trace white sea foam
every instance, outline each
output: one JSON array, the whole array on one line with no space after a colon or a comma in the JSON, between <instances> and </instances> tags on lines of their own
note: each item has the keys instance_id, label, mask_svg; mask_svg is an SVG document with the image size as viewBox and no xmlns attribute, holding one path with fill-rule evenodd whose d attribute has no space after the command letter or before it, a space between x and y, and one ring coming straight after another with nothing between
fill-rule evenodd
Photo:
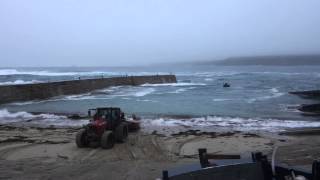
<instances>
[{"instance_id":1,"label":"white sea foam","mask_svg":"<svg viewBox=\"0 0 320 180\"><path fill-rule=\"evenodd\" d=\"M113 88L109 88L97 91L97 93L90 93L78 95L72 95L61 98L56 100L79 100L98 99L111 99L115 97L121 97L129 99L128 97L132 96L137 97L142 97L152 93L155 92L155 89L153 88L129 87L111 87ZM103 92L106 94L99 94L99 92Z\"/></svg>"},{"instance_id":2,"label":"white sea foam","mask_svg":"<svg viewBox=\"0 0 320 180\"><path fill-rule=\"evenodd\" d=\"M213 79L211 78L206 78L203 80L208 81L213 81Z\"/></svg>"},{"instance_id":3,"label":"white sea foam","mask_svg":"<svg viewBox=\"0 0 320 180\"><path fill-rule=\"evenodd\" d=\"M61 99L62 100L82 100L91 99L95 97L93 96L92 96L89 94L82 94L80 95L73 95L67 96Z\"/></svg>"},{"instance_id":4,"label":"white sea foam","mask_svg":"<svg viewBox=\"0 0 320 180\"><path fill-rule=\"evenodd\" d=\"M47 76L69 76L79 74L76 72L57 72L41 71L21 71L14 69L0 69L0 75L30 75Z\"/></svg>"},{"instance_id":5,"label":"white sea foam","mask_svg":"<svg viewBox=\"0 0 320 180\"><path fill-rule=\"evenodd\" d=\"M266 131L281 131L289 128L314 127L320 127L320 122L310 121L281 120L275 119L248 118L248 119L237 117L226 117L210 116L206 116L208 117L203 117L187 119L174 119L170 118L148 119L144 119L145 126L152 126L171 127L175 127L173 126L179 127L183 126L184 127L189 127L197 129L198 128L219 127L223 127L235 130L244 131L248 131L253 130L257 131L261 130Z\"/></svg>"},{"instance_id":6,"label":"white sea foam","mask_svg":"<svg viewBox=\"0 0 320 180\"><path fill-rule=\"evenodd\" d=\"M6 109L1 109L0 112L0 123L3 124L13 124L17 123L34 125L41 126L56 126L60 127L65 126L80 126L85 124L88 123L88 120L73 120L69 119L65 116L50 114L40 114L36 115L26 112L10 112Z\"/></svg>"},{"instance_id":7,"label":"white sea foam","mask_svg":"<svg viewBox=\"0 0 320 180\"><path fill-rule=\"evenodd\" d=\"M8 104L10 105L15 105L20 106L34 104L39 103L39 101L27 101L25 102L18 102Z\"/></svg>"},{"instance_id":8,"label":"white sea foam","mask_svg":"<svg viewBox=\"0 0 320 180\"><path fill-rule=\"evenodd\" d=\"M158 102L158 101L146 99L138 99L135 101L142 102Z\"/></svg>"},{"instance_id":9,"label":"white sea foam","mask_svg":"<svg viewBox=\"0 0 320 180\"><path fill-rule=\"evenodd\" d=\"M66 101L71 101L92 100L112 99L116 97L122 97L122 99L126 99L127 100L132 99L129 97L141 97L146 96L155 92L156 91L154 88L140 87L133 87L127 86L129 87L114 87L101 90L90 93L76 95L72 95L55 97L50 99L38 101L33 101L19 102L11 103L8 105L25 106L23 105L37 104L49 102Z\"/></svg>"},{"instance_id":10,"label":"white sea foam","mask_svg":"<svg viewBox=\"0 0 320 180\"><path fill-rule=\"evenodd\" d=\"M139 97L142 97L152 93L156 91L155 90L154 88L145 88L147 89L143 89L137 92L135 92L134 91L133 96Z\"/></svg>"},{"instance_id":11,"label":"white sea foam","mask_svg":"<svg viewBox=\"0 0 320 180\"><path fill-rule=\"evenodd\" d=\"M31 101L19 102L9 103L9 105L15 105L20 106L34 104L38 104L48 102L53 102L57 101L66 100L66 96L65 98L55 98L43 100L37 100Z\"/></svg>"},{"instance_id":12,"label":"white sea foam","mask_svg":"<svg viewBox=\"0 0 320 180\"><path fill-rule=\"evenodd\" d=\"M186 88L180 88L172 92L168 92L170 93L177 94L185 92L189 90L195 89L195 87L190 87Z\"/></svg>"},{"instance_id":13,"label":"white sea foam","mask_svg":"<svg viewBox=\"0 0 320 180\"><path fill-rule=\"evenodd\" d=\"M40 83L43 81L33 80L29 81L19 80L14 80L16 81L1 82L0 81L0 86L3 85L14 85L25 84L29 84Z\"/></svg>"}]
</instances>

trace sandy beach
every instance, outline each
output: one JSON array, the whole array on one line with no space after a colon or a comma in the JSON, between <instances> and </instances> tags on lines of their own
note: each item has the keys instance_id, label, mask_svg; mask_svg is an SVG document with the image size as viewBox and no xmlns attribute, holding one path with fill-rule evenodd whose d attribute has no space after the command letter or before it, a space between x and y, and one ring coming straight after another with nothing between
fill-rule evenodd
<instances>
[{"instance_id":1,"label":"sandy beach","mask_svg":"<svg viewBox=\"0 0 320 180\"><path fill-rule=\"evenodd\" d=\"M259 151L270 154L275 146L280 146L277 157L278 162L285 163L292 165L298 165L305 168L310 168L310 164L314 158L319 157L320 141L318 135L308 136L309 135L298 136L262 135L243 133L238 132L234 133L197 133L183 132L170 136L166 136L153 133L147 133L143 131L131 133L127 142L120 144L116 144L114 148L109 150L98 148L85 148L81 149L77 148L74 142L75 133L79 129L65 128L56 129L54 128L44 128L14 127L2 125L0 128L0 179L125 179L155 179L161 176L162 170L187 164L198 162L197 153L197 148L208 148L209 152L220 154L234 154L249 155L250 152Z\"/></svg>"}]
</instances>

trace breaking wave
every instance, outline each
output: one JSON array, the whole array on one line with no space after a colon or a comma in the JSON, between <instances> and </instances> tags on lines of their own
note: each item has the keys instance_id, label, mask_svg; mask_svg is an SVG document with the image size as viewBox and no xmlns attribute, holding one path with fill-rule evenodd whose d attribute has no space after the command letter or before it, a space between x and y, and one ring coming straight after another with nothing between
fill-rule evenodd
<instances>
[{"instance_id":1,"label":"breaking wave","mask_svg":"<svg viewBox=\"0 0 320 180\"><path fill-rule=\"evenodd\" d=\"M145 88L127 87L113 87L109 88L97 91L90 93L78 95L74 95L66 96L62 98L56 99L51 99L55 101L64 100L80 100L99 99L111 99L115 97L131 97L129 96L138 97L142 97L150 94L156 91L155 90L154 88Z\"/></svg>"},{"instance_id":2,"label":"breaking wave","mask_svg":"<svg viewBox=\"0 0 320 180\"><path fill-rule=\"evenodd\" d=\"M269 93L272 95L260 96L262 97L252 98L247 100L248 103L252 103L256 101L261 101L270 99L279 97L284 95L285 93L280 92L277 88L273 88L269 90Z\"/></svg>"},{"instance_id":3,"label":"breaking wave","mask_svg":"<svg viewBox=\"0 0 320 180\"><path fill-rule=\"evenodd\" d=\"M9 75L27 75L46 76L99 76L103 75L110 76L118 76L145 75L152 75L157 74L159 75L170 74L166 72L130 72L126 73L122 72L102 71L80 71L78 72L66 71L59 72L43 70L45 71L31 71L12 69L0 69L0 76Z\"/></svg>"},{"instance_id":4,"label":"breaking wave","mask_svg":"<svg viewBox=\"0 0 320 180\"><path fill-rule=\"evenodd\" d=\"M41 71L21 71L14 69L0 69L0 75L30 75L47 76L70 76L80 74L77 72L57 72Z\"/></svg>"},{"instance_id":5,"label":"breaking wave","mask_svg":"<svg viewBox=\"0 0 320 180\"><path fill-rule=\"evenodd\" d=\"M204 86L207 84L201 83L191 83L180 82L176 83L172 83L156 84L144 84L140 86L147 87L154 87L169 86L175 86L173 87L178 86Z\"/></svg>"},{"instance_id":6,"label":"breaking wave","mask_svg":"<svg viewBox=\"0 0 320 180\"><path fill-rule=\"evenodd\" d=\"M0 86L3 85L14 85L25 84L29 84L40 83L43 81L33 80L29 81L19 80L14 80L16 81L1 82L0 81Z\"/></svg>"},{"instance_id":7,"label":"breaking wave","mask_svg":"<svg viewBox=\"0 0 320 180\"><path fill-rule=\"evenodd\" d=\"M212 100L215 102L219 102L228 101L232 101L236 99L232 99L220 98L216 98Z\"/></svg>"},{"instance_id":8,"label":"breaking wave","mask_svg":"<svg viewBox=\"0 0 320 180\"><path fill-rule=\"evenodd\" d=\"M146 88L148 89L144 89L140 91L136 92L135 92L131 95L138 97L142 97L152 93L156 91L155 90L154 88Z\"/></svg>"},{"instance_id":9,"label":"breaking wave","mask_svg":"<svg viewBox=\"0 0 320 180\"><path fill-rule=\"evenodd\" d=\"M88 123L88 120L72 120L65 116L60 115L48 114L37 114L37 115L26 112L10 112L6 109L1 109L0 112L0 124L6 124L27 125L31 125L45 127L51 126L60 127L78 127Z\"/></svg>"},{"instance_id":10,"label":"breaking wave","mask_svg":"<svg viewBox=\"0 0 320 180\"><path fill-rule=\"evenodd\" d=\"M185 92L196 88L194 87L190 87L186 88L180 88L172 92L168 92L170 93L177 94Z\"/></svg>"},{"instance_id":11,"label":"breaking wave","mask_svg":"<svg viewBox=\"0 0 320 180\"><path fill-rule=\"evenodd\" d=\"M143 97L153 93L156 91L154 88L150 88L132 87L113 87L109 88L96 91L90 93L75 95L62 96L51 98L52 99L34 101L18 102L11 103L8 105L25 106L23 105L37 104L49 102L66 101L72 101L91 100L95 100L112 99L116 97L122 97L122 99L128 99L126 100L132 99L128 97Z\"/></svg>"},{"instance_id":12,"label":"breaking wave","mask_svg":"<svg viewBox=\"0 0 320 180\"><path fill-rule=\"evenodd\" d=\"M250 118L230 117L207 116L206 117L202 117L186 119L161 118L155 119L144 119L144 126L169 127L185 127L195 129L199 129L208 128L214 130L216 129L214 127L220 128L222 127L238 131L263 131L276 132L281 131L292 128L313 127L320 127L320 122L310 121L281 120L275 119Z\"/></svg>"}]
</instances>

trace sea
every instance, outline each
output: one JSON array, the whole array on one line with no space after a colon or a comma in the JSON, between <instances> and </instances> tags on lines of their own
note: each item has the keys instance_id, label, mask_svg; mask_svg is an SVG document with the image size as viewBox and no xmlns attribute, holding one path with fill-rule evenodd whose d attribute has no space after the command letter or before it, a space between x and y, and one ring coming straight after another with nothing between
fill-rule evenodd
<instances>
[{"instance_id":1,"label":"sea","mask_svg":"<svg viewBox=\"0 0 320 180\"><path fill-rule=\"evenodd\" d=\"M317 103L317 100L305 99L289 94L290 91L296 91L320 89L320 66L227 66L205 65L189 65L174 64L170 65L160 65L136 67L70 67L20 68L0 68L0 86L8 85L38 83L95 78L101 78L136 75L175 74L179 83L173 84L145 84L138 86L122 86L100 89L89 93L55 97L51 99L9 103L0 105L0 124L32 126L79 127L87 123L89 119L74 120L68 118L66 114L86 114L88 109L99 107L120 107L129 116L134 114L140 117L143 129L162 130L171 129L187 129L211 131L278 132L293 128L310 127L320 127L319 117L305 115L298 110L299 105ZM223 83L229 83L230 87L224 88Z\"/></svg>"}]
</instances>

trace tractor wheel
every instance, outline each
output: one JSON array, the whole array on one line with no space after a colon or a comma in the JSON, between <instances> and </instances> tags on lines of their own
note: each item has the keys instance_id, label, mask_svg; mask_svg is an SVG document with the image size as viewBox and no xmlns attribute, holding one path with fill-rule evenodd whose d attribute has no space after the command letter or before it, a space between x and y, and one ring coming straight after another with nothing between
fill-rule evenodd
<instances>
[{"instance_id":1,"label":"tractor wheel","mask_svg":"<svg viewBox=\"0 0 320 180\"><path fill-rule=\"evenodd\" d=\"M117 128L116 126L115 132L115 136L117 141L120 142L125 142L127 140L128 136L128 125L125 123L121 123Z\"/></svg>"},{"instance_id":2,"label":"tractor wheel","mask_svg":"<svg viewBox=\"0 0 320 180\"><path fill-rule=\"evenodd\" d=\"M82 148L88 146L87 137L86 138L87 134L87 133L85 129L81 129L76 135L76 145L80 148Z\"/></svg>"},{"instance_id":3,"label":"tractor wheel","mask_svg":"<svg viewBox=\"0 0 320 180\"><path fill-rule=\"evenodd\" d=\"M112 131L105 131L102 136L101 139L101 147L105 149L109 149L113 147L115 143L114 133L113 135Z\"/></svg>"}]
</instances>

